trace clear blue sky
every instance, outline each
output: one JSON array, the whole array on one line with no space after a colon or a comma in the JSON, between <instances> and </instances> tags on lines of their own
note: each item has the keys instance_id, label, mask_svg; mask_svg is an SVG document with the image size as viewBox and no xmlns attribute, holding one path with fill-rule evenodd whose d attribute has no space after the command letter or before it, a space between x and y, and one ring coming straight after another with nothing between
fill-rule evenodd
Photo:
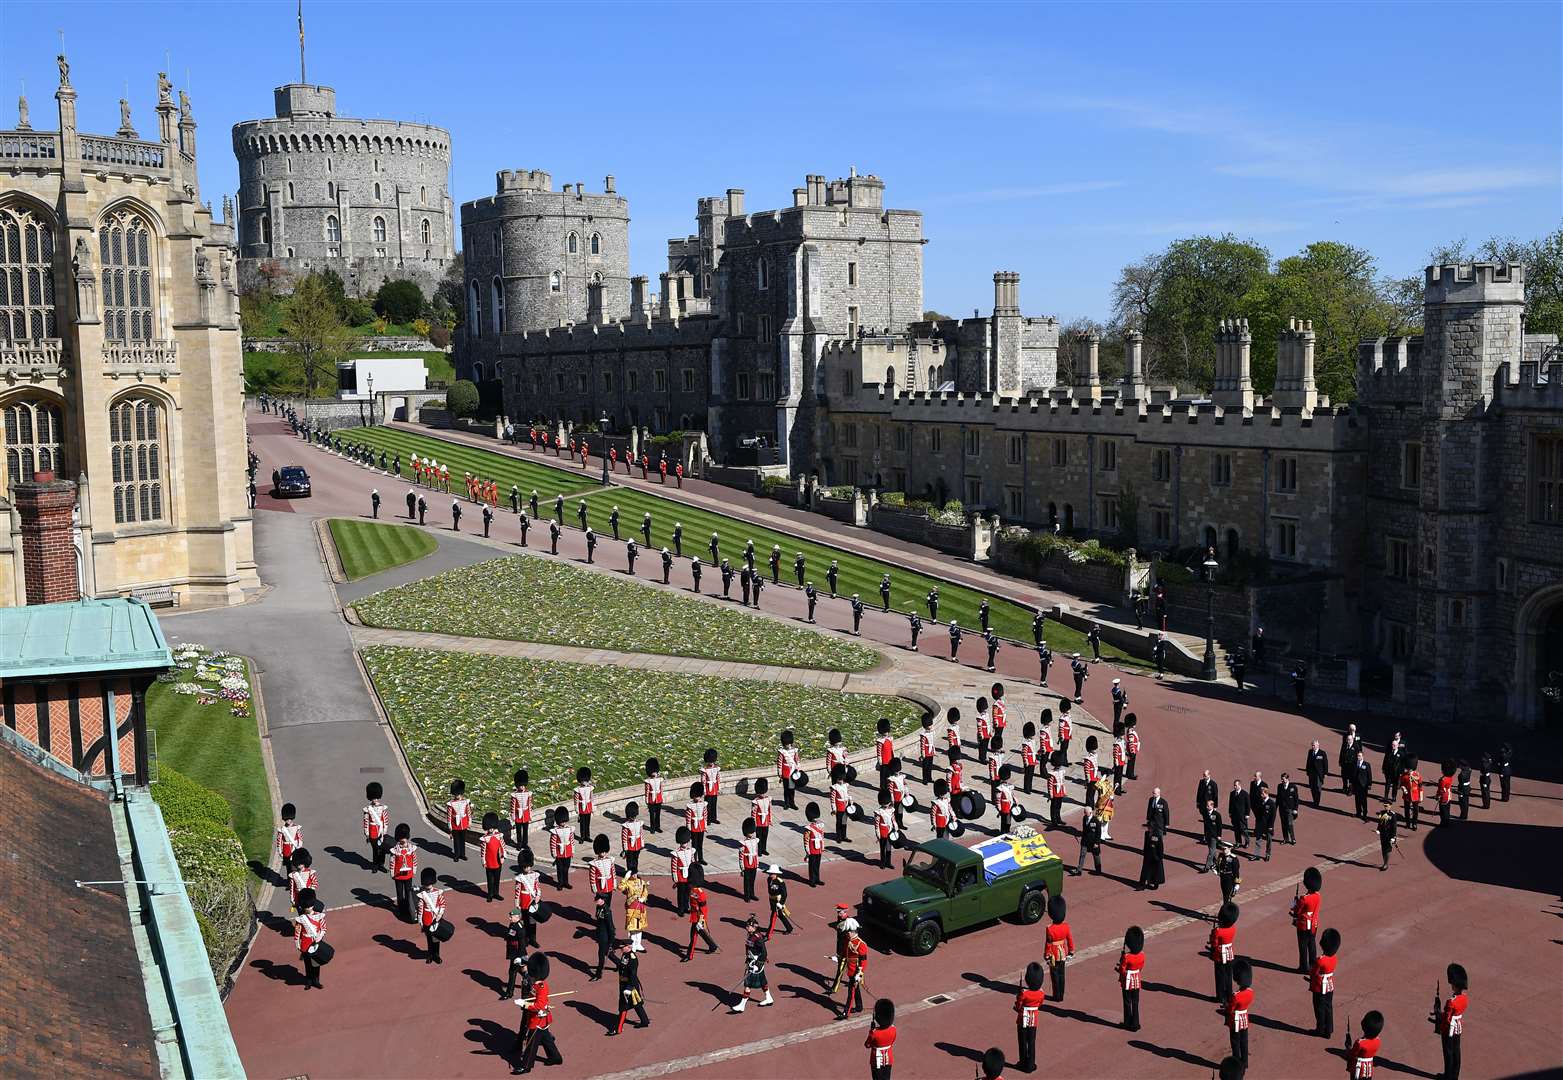
<instances>
[{"instance_id":1,"label":"clear blue sky","mask_svg":"<svg viewBox=\"0 0 1563 1080\"><path fill-rule=\"evenodd\" d=\"M1279 258L1321 238L1366 246L1386 273L1415 273L1434 244L1495 234L1538 235L1560 224L1563 144L1563 5L1537 4L919 5L701 3L697 5L305 2L309 80L335 86L344 115L430 121L452 132L451 194L457 203L491 193L496 169L536 167L595 189L610 172L631 203L633 269L652 276L665 267L664 240L692 231L695 198L742 186L750 211L785 206L806 173L874 172L886 179L888 204L925 212L925 303L955 315L991 307L993 269L1020 270L1026 312L1105 317L1117 269L1183 235L1229 231L1259 241ZM239 4L7 2L0 42L1 101L26 82L36 127L53 126L57 29L64 27L83 131L113 132L126 79L140 131L154 131L155 76L168 52L171 78L190 89L199 128L203 191L213 198L237 183L228 131L236 120L272 115L272 87L298 78L294 3L262 0Z\"/></svg>"}]
</instances>

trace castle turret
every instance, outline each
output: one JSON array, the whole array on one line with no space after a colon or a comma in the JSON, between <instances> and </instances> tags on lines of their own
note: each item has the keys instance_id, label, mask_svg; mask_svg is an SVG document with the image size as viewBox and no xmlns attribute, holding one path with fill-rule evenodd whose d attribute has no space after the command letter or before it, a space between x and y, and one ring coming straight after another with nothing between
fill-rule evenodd
<instances>
[{"instance_id":1,"label":"castle turret","mask_svg":"<svg viewBox=\"0 0 1563 1080\"><path fill-rule=\"evenodd\" d=\"M990 326L991 369L993 373L990 389L1002 395L1015 396L1025 391L1022 367L1022 322L1018 297L1019 273L1009 271L998 271L993 276L995 298L993 316Z\"/></svg>"},{"instance_id":2,"label":"castle turret","mask_svg":"<svg viewBox=\"0 0 1563 1080\"><path fill-rule=\"evenodd\" d=\"M1228 319L1221 322L1215 337L1216 353L1212 400L1223 409L1252 412L1254 399L1251 376L1251 357L1252 337L1246 319Z\"/></svg>"},{"instance_id":3,"label":"castle turret","mask_svg":"<svg viewBox=\"0 0 1563 1080\"><path fill-rule=\"evenodd\" d=\"M1272 403L1284 409L1296 409L1309 416L1318 403L1314 377L1315 334L1310 320L1289 319L1287 327L1281 331L1277 344L1277 374Z\"/></svg>"}]
</instances>

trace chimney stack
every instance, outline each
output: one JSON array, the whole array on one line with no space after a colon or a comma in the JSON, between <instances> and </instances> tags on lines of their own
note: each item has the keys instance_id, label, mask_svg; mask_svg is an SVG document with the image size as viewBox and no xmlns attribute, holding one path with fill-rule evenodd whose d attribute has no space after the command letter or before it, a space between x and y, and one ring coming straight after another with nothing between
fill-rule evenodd
<instances>
[{"instance_id":1,"label":"chimney stack","mask_svg":"<svg viewBox=\"0 0 1563 1080\"><path fill-rule=\"evenodd\" d=\"M1100 337L1093 331L1084 331L1077 335L1077 347L1073 397L1079 399L1098 400L1102 397L1099 366L1099 349Z\"/></svg>"},{"instance_id":2,"label":"chimney stack","mask_svg":"<svg viewBox=\"0 0 1563 1080\"><path fill-rule=\"evenodd\" d=\"M1121 397L1125 401L1141 401L1148 397L1148 393L1143 360L1143 336L1139 330L1130 329L1125 332L1125 369Z\"/></svg>"},{"instance_id":3,"label":"chimney stack","mask_svg":"<svg viewBox=\"0 0 1563 1080\"><path fill-rule=\"evenodd\" d=\"M21 529L27 605L76 601L80 599L76 551L73 541L73 512L76 501L76 485L70 481L56 479L52 471L36 472L32 480L18 483L13 492Z\"/></svg>"},{"instance_id":4,"label":"chimney stack","mask_svg":"<svg viewBox=\"0 0 1563 1080\"><path fill-rule=\"evenodd\" d=\"M727 216L732 217L744 216L744 189L729 188L726 192L727 202Z\"/></svg>"}]
</instances>

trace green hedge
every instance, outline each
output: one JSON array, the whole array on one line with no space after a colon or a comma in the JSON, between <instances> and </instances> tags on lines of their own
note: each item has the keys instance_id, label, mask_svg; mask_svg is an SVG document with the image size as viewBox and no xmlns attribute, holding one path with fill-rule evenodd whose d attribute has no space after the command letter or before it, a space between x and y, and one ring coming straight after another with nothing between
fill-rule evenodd
<instances>
[{"instance_id":1,"label":"green hedge","mask_svg":"<svg viewBox=\"0 0 1563 1080\"><path fill-rule=\"evenodd\" d=\"M231 817L229 805L223 796L170 767L160 764L157 782L152 785L152 794L170 831L180 828L208 825L229 829Z\"/></svg>"},{"instance_id":2,"label":"green hedge","mask_svg":"<svg viewBox=\"0 0 1563 1080\"><path fill-rule=\"evenodd\" d=\"M773 495L781 491L789 489L793 486L790 478L775 476L764 476L761 481L761 492L768 496Z\"/></svg>"},{"instance_id":3,"label":"green hedge","mask_svg":"<svg viewBox=\"0 0 1563 1080\"><path fill-rule=\"evenodd\" d=\"M1024 560L1037 569L1056 553L1062 558L1093 565L1105 565L1123 569L1127 567L1127 557L1124 553L1103 546L1096 540L1080 541L1046 532L1030 532L1023 530L1004 530L1006 541L1015 544Z\"/></svg>"},{"instance_id":4,"label":"green hedge","mask_svg":"<svg viewBox=\"0 0 1563 1080\"><path fill-rule=\"evenodd\" d=\"M154 799L163 813L171 847L203 937L214 979L220 983L247 941L253 922L253 899L249 891L249 872L243 845L229 822L230 810L224 797L167 766L160 766L158 781L152 787Z\"/></svg>"}]
</instances>

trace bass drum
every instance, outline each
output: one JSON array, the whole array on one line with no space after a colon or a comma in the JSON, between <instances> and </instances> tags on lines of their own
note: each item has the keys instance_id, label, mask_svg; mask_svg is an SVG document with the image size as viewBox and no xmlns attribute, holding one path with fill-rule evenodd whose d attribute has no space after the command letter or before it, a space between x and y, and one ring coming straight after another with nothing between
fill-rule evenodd
<instances>
[{"instance_id":1,"label":"bass drum","mask_svg":"<svg viewBox=\"0 0 1563 1080\"><path fill-rule=\"evenodd\" d=\"M550 903L545 903L540 901L531 913L533 920L539 924L547 923L553 916L553 905Z\"/></svg>"},{"instance_id":2,"label":"bass drum","mask_svg":"<svg viewBox=\"0 0 1563 1080\"><path fill-rule=\"evenodd\" d=\"M310 955L312 960L316 965L323 966L329 963L334 958L334 947L328 942L321 941Z\"/></svg>"},{"instance_id":3,"label":"bass drum","mask_svg":"<svg viewBox=\"0 0 1563 1080\"><path fill-rule=\"evenodd\" d=\"M850 820L857 821L861 821L865 819L866 815L862 807L854 803L849 803L847 809L847 815Z\"/></svg>"},{"instance_id":4,"label":"bass drum","mask_svg":"<svg viewBox=\"0 0 1563 1080\"><path fill-rule=\"evenodd\" d=\"M915 812L917 808L917 800L915 796L910 793L905 793L901 800L901 805L905 810Z\"/></svg>"},{"instance_id":5,"label":"bass drum","mask_svg":"<svg viewBox=\"0 0 1563 1080\"><path fill-rule=\"evenodd\" d=\"M855 783L858 775L856 768L850 764L845 767L845 776L848 783Z\"/></svg>"},{"instance_id":6,"label":"bass drum","mask_svg":"<svg viewBox=\"0 0 1563 1080\"><path fill-rule=\"evenodd\" d=\"M741 778L736 783L734 789L735 794L741 798L749 798L750 779L746 778Z\"/></svg>"},{"instance_id":7,"label":"bass drum","mask_svg":"<svg viewBox=\"0 0 1563 1080\"><path fill-rule=\"evenodd\" d=\"M447 919L443 919L433 928L432 935L435 940L443 943L451 940L454 934L455 929L454 924Z\"/></svg>"},{"instance_id":8,"label":"bass drum","mask_svg":"<svg viewBox=\"0 0 1563 1080\"><path fill-rule=\"evenodd\" d=\"M958 818L950 822L947 830L950 837L959 837L964 831L964 825Z\"/></svg>"},{"instance_id":9,"label":"bass drum","mask_svg":"<svg viewBox=\"0 0 1563 1080\"><path fill-rule=\"evenodd\" d=\"M801 789L807 788L809 780L808 774L804 771L798 770L793 773L793 781L796 788Z\"/></svg>"},{"instance_id":10,"label":"bass drum","mask_svg":"<svg viewBox=\"0 0 1563 1080\"><path fill-rule=\"evenodd\" d=\"M1027 809L1023 806L1017 803L1012 807L1012 820L1017 823L1024 821L1029 815Z\"/></svg>"},{"instance_id":11,"label":"bass drum","mask_svg":"<svg viewBox=\"0 0 1563 1080\"><path fill-rule=\"evenodd\" d=\"M986 799L981 793L973 791L963 791L953 800L953 805L957 818L964 820L976 820L982 817L986 809Z\"/></svg>"}]
</instances>

